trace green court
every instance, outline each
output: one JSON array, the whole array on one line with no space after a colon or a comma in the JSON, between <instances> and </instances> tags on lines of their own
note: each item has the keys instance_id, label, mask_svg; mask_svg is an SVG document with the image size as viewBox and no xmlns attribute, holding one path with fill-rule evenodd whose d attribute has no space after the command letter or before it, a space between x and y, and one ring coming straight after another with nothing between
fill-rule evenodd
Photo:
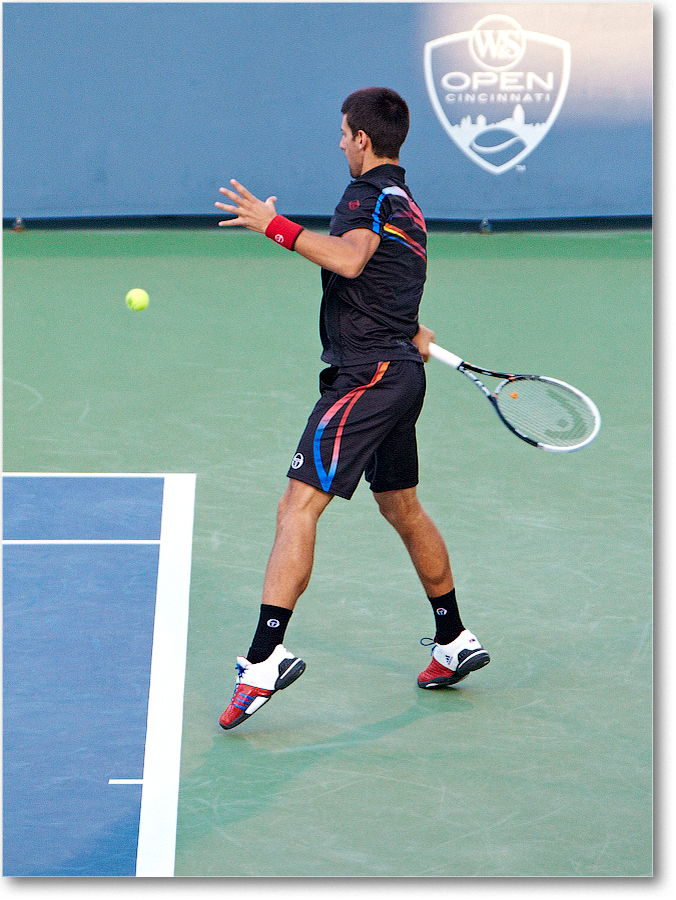
<instances>
[{"instance_id":1,"label":"green court","mask_svg":"<svg viewBox=\"0 0 676 900\"><path fill-rule=\"evenodd\" d=\"M448 541L463 619L491 653L492 663L454 689L421 692L414 679L430 658L418 641L433 634L431 611L400 541L378 514L365 484L350 502L334 500L321 521L313 578L293 617L284 642L308 663L305 676L234 733L221 731L217 720L233 693L235 657L248 649L287 467L317 391L319 276L317 268L255 235L214 228L190 230L37 230L4 234L4 468L5 472L196 473L197 481L176 863L176 876L396 877L647 876L652 873L652 425L651 416L652 244L650 231L433 232L421 320L435 330L437 342L479 366L547 374L573 383L595 399L604 421L597 440L578 454L543 454L512 437L468 380L432 360L428 365L428 395L420 423L421 498ZM123 297L132 286L148 289L151 306L138 314L127 309Z\"/></svg>"}]
</instances>

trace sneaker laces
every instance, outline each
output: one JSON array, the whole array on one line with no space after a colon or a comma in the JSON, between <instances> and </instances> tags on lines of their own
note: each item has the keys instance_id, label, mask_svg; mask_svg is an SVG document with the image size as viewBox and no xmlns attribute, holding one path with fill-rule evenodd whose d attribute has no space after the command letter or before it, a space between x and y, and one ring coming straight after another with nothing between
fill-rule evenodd
<instances>
[{"instance_id":1,"label":"sneaker laces","mask_svg":"<svg viewBox=\"0 0 676 900\"><path fill-rule=\"evenodd\" d=\"M420 640L420 644L425 647L429 648L432 658L434 658L434 651L437 645L437 643L434 639L429 637L425 637Z\"/></svg>"}]
</instances>

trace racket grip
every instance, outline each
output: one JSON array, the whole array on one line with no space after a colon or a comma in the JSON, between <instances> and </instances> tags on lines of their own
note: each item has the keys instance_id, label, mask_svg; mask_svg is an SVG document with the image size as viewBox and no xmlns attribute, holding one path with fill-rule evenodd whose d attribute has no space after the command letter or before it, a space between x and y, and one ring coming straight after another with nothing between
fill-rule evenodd
<instances>
[{"instance_id":1,"label":"racket grip","mask_svg":"<svg viewBox=\"0 0 676 900\"><path fill-rule=\"evenodd\" d=\"M436 344L431 342L429 346L430 355L439 361L456 369L462 365L463 361L461 358Z\"/></svg>"}]
</instances>

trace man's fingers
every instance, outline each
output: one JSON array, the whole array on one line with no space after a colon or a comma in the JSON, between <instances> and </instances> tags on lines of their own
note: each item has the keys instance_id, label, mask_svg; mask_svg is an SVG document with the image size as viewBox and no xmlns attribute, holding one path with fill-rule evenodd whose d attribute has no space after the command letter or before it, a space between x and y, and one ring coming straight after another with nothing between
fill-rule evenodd
<instances>
[{"instance_id":1,"label":"man's fingers","mask_svg":"<svg viewBox=\"0 0 676 900\"><path fill-rule=\"evenodd\" d=\"M248 200L255 199L253 194L237 181L231 178L230 183L239 193L242 197Z\"/></svg>"},{"instance_id":2,"label":"man's fingers","mask_svg":"<svg viewBox=\"0 0 676 900\"><path fill-rule=\"evenodd\" d=\"M238 202L243 198L226 188L222 187L218 191L223 194L233 201Z\"/></svg>"},{"instance_id":3,"label":"man's fingers","mask_svg":"<svg viewBox=\"0 0 676 900\"><path fill-rule=\"evenodd\" d=\"M218 191L230 200L232 204L227 204L220 201L215 202L216 207L228 213L234 214L235 218L218 222L222 226L241 225L254 231L263 231L266 219L264 212L264 206L275 215L274 203L277 198L273 196L268 198L264 203L256 197L235 179L231 179L230 184L233 188L220 187Z\"/></svg>"}]
</instances>

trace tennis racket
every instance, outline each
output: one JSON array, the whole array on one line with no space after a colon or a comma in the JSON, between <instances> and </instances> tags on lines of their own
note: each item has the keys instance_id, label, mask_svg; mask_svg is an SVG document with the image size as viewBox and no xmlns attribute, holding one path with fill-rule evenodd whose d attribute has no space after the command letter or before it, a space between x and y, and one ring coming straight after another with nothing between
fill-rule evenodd
<instances>
[{"instance_id":1,"label":"tennis racket","mask_svg":"<svg viewBox=\"0 0 676 900\"><path fill-rule=\"evenodd\" d=\"M491 403L504 425L516 436L535 447L552 452L570 452L586 446L595 438L600 429L601 419L598 409L591 399L574 387L557 379L537 375L501 373L473 366L460 358L434 343L429 344L430 355L464 374L477 385ZM473 373L495 377L502 380L492 392Z\"/></svg>"}]
</instances>

